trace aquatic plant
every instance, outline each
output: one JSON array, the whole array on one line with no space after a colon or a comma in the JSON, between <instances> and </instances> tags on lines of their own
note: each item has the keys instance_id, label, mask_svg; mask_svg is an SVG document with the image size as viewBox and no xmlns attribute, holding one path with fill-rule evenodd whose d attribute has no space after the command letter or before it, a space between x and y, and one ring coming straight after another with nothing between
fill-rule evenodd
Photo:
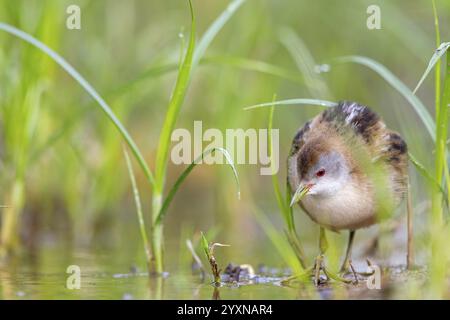
<instances>
[{"instance_id":1,"label":"aquatic plant","mask_svg":"<svg viewBox=\"0 0 450 320\"><path fill-rule=\"evenodd\" d=\"M174 196L181 184L196 165L205 155L214 152L222 152L232 168L237 182L239 196L239 184L236 169L227 151L220 148L216 148L204 151L199 159L195 160L180 176L168 193L167 197L163 200L164 194L171 134L174 128L190 82L193 69L198 64L209 45L223 26L239 7L243 4L246 0L234 0L221 15L217 18L206 32L196 48L195 41L196 23L192 5L189 0L189 5L191 17L191 32L187 48L178 71L176 83L170 99L159 140L154 173L150 169L145 160L142 153L125 127L102 97L85 78L62 57L43 43L30 35L10 25L0 22L0 30L7 32L29 43L42 51L58 64L82 86L97 103L122 136L146 178L149 186L152 190L152 208L150 238L147 238L143 219L142 208L134 177L132 179L132 184L135 196L140 227L150 273L155 274L160 274L164 271L163 260L163 218ZM1 236L8 236L13 229L11 225L17 222L17 218L9 222L8 218L16 215L9 214L3 225L6 230ZM133 176L129 156L125 154L130 176ZM14 192L22 188L13 187ZM14 203L22 203L17 198ZM20 210L16 206L15 210Z\"/></svg>"}]
</instances>

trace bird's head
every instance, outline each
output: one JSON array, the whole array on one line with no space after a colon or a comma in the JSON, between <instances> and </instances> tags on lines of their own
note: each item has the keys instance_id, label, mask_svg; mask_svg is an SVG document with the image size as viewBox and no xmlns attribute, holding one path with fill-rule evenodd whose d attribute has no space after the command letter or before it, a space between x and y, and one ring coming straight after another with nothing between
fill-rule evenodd
<instances>
[{"instance_id":1,"label":"bird's head","mask_svg":"<svg viewBox=\"0 0 450 320\"><path fill-rule=\"evenodd\" d=\"M349 165L345 158L344 153L337 148L333 146L331 142L324 139L318 139L310 141L304 145L294 157L295 164L297 169L295 173L297 176L295 180L299 183L291 202L291 206L300 201L302 197L307 195L325 197L333 196L349 182L350 178L350 174Z\"/></svg>"}]
</instances>

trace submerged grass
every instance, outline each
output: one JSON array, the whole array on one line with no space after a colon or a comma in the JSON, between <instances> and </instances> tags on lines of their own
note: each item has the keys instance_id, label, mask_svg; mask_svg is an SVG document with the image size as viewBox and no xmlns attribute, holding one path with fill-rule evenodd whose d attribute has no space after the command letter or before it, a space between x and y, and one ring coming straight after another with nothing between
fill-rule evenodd
<instances>
[{"instance_id":1,"label":"submerged grass","mask_svg":"<svg viewBox=\"0 0 450 320\"><path fill-rule=\"evenodd\" d=\"M127 151L124 147L123 149L124 154L133 192L133 194L136 207L136 210L138 217L139 228L143 242L145 250L147 263L151 261L152 256L150 246L148 239L147 234L144 217L142 209L142 205L139 192L136 181L131 160ZM150 268L149 264L147 267Z\"/></svg>"}]
</instances>

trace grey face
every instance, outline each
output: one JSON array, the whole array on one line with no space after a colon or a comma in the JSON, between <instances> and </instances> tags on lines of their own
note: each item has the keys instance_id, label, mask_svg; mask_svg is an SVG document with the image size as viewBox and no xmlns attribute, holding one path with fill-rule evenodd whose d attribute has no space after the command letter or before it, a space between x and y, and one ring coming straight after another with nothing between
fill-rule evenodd
<instances>
[{"instance_id":1,"label":"grey face","mask_svg":"<svg viewBox=\"0 0 450 320\"><path fill-rule=\"evenodd\" d=\"M301 179L301 182L307 185L311 185L310 191L307 193L311 195L332 196L345 186L350 177L348 167L344 158L340 153L333 151L320 155L316 163L310 167Z\"/></svg>"}]
</instances>

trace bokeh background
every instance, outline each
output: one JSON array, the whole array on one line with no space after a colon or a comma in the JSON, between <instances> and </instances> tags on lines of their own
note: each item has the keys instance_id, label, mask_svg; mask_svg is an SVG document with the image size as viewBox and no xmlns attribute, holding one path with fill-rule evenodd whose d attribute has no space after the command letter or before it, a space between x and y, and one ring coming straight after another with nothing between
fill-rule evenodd
<instances>
[{"instance_id":1,"label":"bokeh background","mask_svg":"<svg viewBox=\"0 0 450 320\"><path fill-rule=\"evenodd\" d=\"M113 126L83 89L50 59L29 45L2 32L0 38L0 203L9 205L14 190L20 190L19 227L20 260L16 264L41 272L58 272L67 265L88 259L92 269L125 273L133 265L145 271L145 261L128 174L122 151L122 139ZM244 111L245 106L270 101L275 93L278 99L299 98L314 98L334 101L353 100L369 106L383 117L387 124L405 137L411 152L427 166L432 164L429 135L409 103L376 74L364 67L348 64L332 67L328 72L312 73L316 86L305 82L286 46L291 30L302 40L315 64L320 65L340 56L351 55L367 56L382 63L409 87L414 89L435 49L434 22L431 1L355 1L281 1L254 0L246 2L222 29L206 53L207 61L196 69L176 127L193 130L193 120L202 120L204 128L267 128L268 109ZM177 73L165 71L164 66L178 62L182 43L189 37L190 23L187 1L167 1L111 0L81 1L32 0L19 1L0 0L0 21L13 25L36 37L66 58L105 98L144 152L145 158L153 169L158 138ZM166 217L165 249L167 270L172 273L189 271L190 255L185 246L186 239L195 239L200 231L210 231L214 241L230 244L229 248L219 248L218 259L222 265L230 262L281 267L285 264L255 217L256 208L266 215L282 233L283 225L275 199L270 176L261 176L257 165L238 165L242 198L237 200L235 184L228 166L203 166L195 169L179 192ZM274 126L280 130L280 184L285 182L285 162L295 131L322 109L312 106L276 108ZM425 234L428 216L428 194L421 177L410 167L415 216L417 261L425 261L427 254ZM230 1L193 0L199 38ZM382 243L381 249L392 264L405 264L404 220L399 217L399 226ZM296 213L297 225L309 258L317 254L318 228L299 209ZM258 72L237 64L238 59L258 60L282 68L291 75L290 79ZM437 0L442 42L450 38L450 1ZM65 9L72 4L80 5L82 15L82 30L67 30ZM355 260L362 259L365 246L377 232L377 227L357 233ZM367 7L374 4L381 8L381 30L370 30L366 27ZM151 192L140 169L135 166L145 214L150 210ZM430 111L434 112L434 94L431 76L417 93ZM173 183L185 167L169 164L168 186ZM339 250L343 250L347 235L330 235ZM16 275L7 274L12 284Z\"/></svg>"}]
</instances>

